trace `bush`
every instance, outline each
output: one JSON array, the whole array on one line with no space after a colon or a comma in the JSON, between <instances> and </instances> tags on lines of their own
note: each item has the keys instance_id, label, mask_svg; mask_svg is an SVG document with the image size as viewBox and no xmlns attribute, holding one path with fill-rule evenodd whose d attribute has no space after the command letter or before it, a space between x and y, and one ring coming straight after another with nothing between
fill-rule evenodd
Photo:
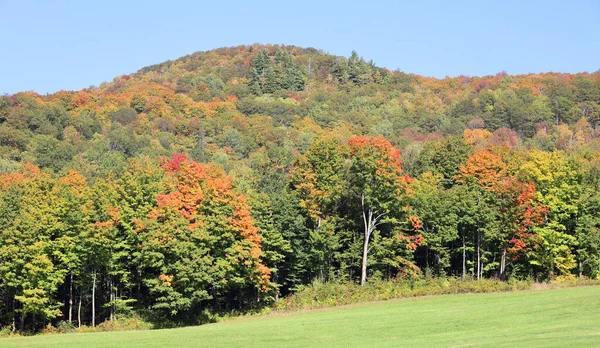
<instances>
[{"instance_id":1,"label":"bush","mask_svg":"<svg viewBox=\"0 0 600 348\"><path fill-rule=\"evenodd\" d=\"M336 306L369 301L386 300L397 298L447 294L499 292L531 289L532 282L527 280L506 282L495 280L484 279L479 281L471 280L462 281L457 278L423 278L414 280L410 279L378 280L370 281L363 287L355 283L324 283L316 281L311 285L300 290L296 293L276 303L274 307L277 310L301 310Z\"/></svg>"},{"instance_id":2,"label":"bush","mask_svg":"<svg viewBox=\"0 0 600 348\"><path fill-rule=\"evenodd\" d=\"M470 279L463 281L458 278L438 278L426 277L419 279L372 280L363 287L355 283L324 283L316 281L309 286L301 288L294 294L277 302L274 306L274 310L303 310L336 306L362 302L431 295L470 293L483 293L555 288L595 285L600 285L600 280L586 278L564 277L559 277L550 283L541 284L535 283L530 279L523 280L511 279L508 283L493 279L486 279L476 280Z\"/></svg>"},{"instance_id":3,"label":"bush","mask_svg":"<svg viewBox=\"0 0 600 348\"><path fill-rule=\"evenodd\" d=\"M140 319L141 318L134 317L130 318L120 318L116 320L106 321L101 323L95 327L83 326L76 331L78 332L98 332L121 331L146 330L152 329L153 325Z\"/></svg>"},{"instance_id":4,"label":"bush","mask_svg":"<svg viewBox=\"0 0 600 348\"><path fill-rule=\"evenodd\" d=\"M61 333L57 328L52 325L53 324L48 323L41 332L42 335L48 335Z\"/></svg>"},{"instance_id":5,"label":"bush","mask_svg":"<svg viewBox=\"0 0 600 348\"><path fill-rule=\"evenodd\" d=\"M62 333L76 332L76 327L72 322L66 321L62 320L64 321L59 321L57 325L57 330Z\"/></svg>"},{"instance_id":6,"label":"bush","mask_svg":"<svg viewBox=\"0 0 600 348\"><path fill-rule=\"evenodd\" d=\"M17 333L13 333L10 326L3 326L5 327L0 327L0 338L3 338L17 336L21 335Z\"/></svg>"},{"instance_id":7,"label":"bush","mask_svg":"<svg viewBox=\"0 0 600 348\"><path fill-rule=\"evenodd\" d=\"M549 284L559 287L569 287L580 286L599 285L600 281L597 279L591 279L586 277L578 278L573 275L562 275L564 276L559 276L555 279Z\"/></svg>"},{"instance_id":8,"label":"bush","mask_svg":"<svg viewBox=\"0 0 600 348\"><path fill-rule=\"evenodd\" d=\"M138 318L128 318L124 319L119 319L110 321L106 321L98 325L97 328L98 331L120 331L143 330L147 330L152 329L152 324L145 322Z\"/></svg>"}]
</instances>

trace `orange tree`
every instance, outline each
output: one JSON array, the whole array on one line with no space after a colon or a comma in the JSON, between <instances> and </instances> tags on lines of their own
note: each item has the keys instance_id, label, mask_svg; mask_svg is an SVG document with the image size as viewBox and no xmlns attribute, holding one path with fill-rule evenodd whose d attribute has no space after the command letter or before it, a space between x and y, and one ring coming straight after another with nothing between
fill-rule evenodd
<instances>
[{"instance_id":1,"label":"orange tree","mask_svg":"<svg viewBox=\"0 0 600 348\"><path fill-rule=\"evenodd\" d=\"M142 235L142 253L143 263L148 269L145 282L153 299L153 309L175 320L183 319L209 304L220 309L246 308L259 301L272 287L269 269L262 264L261 237L252 220L246 198L234 191L232 181L222 170L210 165L204 165L186 160L184 156L174 156L173 160L165 165L172 179L172 190L167 194L157 196L157 207L151 211L147 220L138 223L138 230Z\"/></svg>"},{"instance_id":2,"label":"orange tree","mask_svg":"<svg viewBox=\"0 0 600 348\"><path fill-rule=\"evenodd\" d=\"M547 211L546 207L536 201L536 187L534 183L521 181L511 172L510 167L499 155L487 150L483 150L474 153L461 168L457 180L468 185L476 185L484 189L489 194L485 197L494 208L495 222L494 227L490 233L491 237L495 239L501 254L500 259L499 275L502 280L506 278L507 257L509 253L515 261L538 242L532 228L542 223L544 215Z\"/></svg>"}]
</instances>

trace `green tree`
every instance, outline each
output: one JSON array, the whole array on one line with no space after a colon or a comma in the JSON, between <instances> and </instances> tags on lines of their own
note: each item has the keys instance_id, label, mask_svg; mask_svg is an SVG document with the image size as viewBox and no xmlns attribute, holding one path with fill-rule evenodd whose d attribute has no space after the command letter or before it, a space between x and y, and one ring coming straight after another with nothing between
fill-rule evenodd
<instances>
[{"instance_id":1,"label":"green tree","mask_svg":"<svg viewBox=\"0 0 600 348\"><path fill-rule=\"evenodd\" d=\"M364 230L361 273L361 285L365 285L367 278L367 269L370 238L380 225L385 224L393 225L401 223L406 214L409 178L402 171L399 151L383 138L354 137L349 140L351 166L348 171L348 186L346 191L359 209L363 222L363 232Z\"/></svg>"}]
</instances>

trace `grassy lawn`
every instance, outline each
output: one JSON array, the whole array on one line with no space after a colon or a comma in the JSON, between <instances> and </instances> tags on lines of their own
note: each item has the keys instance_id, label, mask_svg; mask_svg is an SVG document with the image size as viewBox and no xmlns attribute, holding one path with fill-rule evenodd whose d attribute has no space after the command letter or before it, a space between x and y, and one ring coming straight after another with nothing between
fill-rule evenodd
<instances>
[{"instance_id":1,"label":"grassy lawn","mask_svg":"<svg viewBox=\"0 0 600 348\"><path fill-rule=\"evenodd\" d=\"M0 347L208 347L344 347L453 346L477 346L570 347L600 346L600 287L579 287L563 289L482 294L449 295L404 299L288 314L275 314L195 327L164 330L53 335L18 338L0 339Z\"/></svg>"}]
</instances>

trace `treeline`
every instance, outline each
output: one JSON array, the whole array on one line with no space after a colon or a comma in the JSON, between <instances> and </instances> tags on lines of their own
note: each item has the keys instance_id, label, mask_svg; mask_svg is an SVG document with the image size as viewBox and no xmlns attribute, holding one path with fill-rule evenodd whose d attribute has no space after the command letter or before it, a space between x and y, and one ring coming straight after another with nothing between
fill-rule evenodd
<instances>
[{"instance_id":1,"label":"treeline","mask_svg":"<svg viewBox=\"0 0 600 348\"><path fill-rule=\"evenodd\" d=\"M360 281L362 285L370 278L417 278L428 274L478 278L529 278L541 281L556 277L597 276L600 266L600 158L567 158L563 152L519 151L503 146L476 147L463 138L449 137L437 142L430 155L450 160L429 162L429 170L414 179L402 170L399 151L383 138L355 136L342 143L337 137L323 136L293 160L289 173L266 173L258 191L242 181L237 186L219 166L201 164L176 154L158 164L147 158L131 159L122 171L97 178L93 184L74 169L59 178L28 163L18 171L0 176L0 229L1 321L18 329L39 328L42 324L62 320L92 325L137 311L157 323L191 323L201 321L207 313L261 308L315 279L323 281Z\"/></svg>"},{"instance_id":2,"label":"treeline","mask_svg":"<svg viewBox=\"0 0 600 348\"><path fill-rule=\"evenodd\" d=\"M312 49L254 45L204 52L143 69L96 88L41 96L30 91L0 98L0 326L18 330L35 330L60 320L88 326L136 313L162 326L201 322L213 313L252 310L267 306L317 279L324 282L367 282L371 279L416 278L427 276L546 280L558 277L597 277L600 270L600 74L545 74L522 76L457 77L438 80L379 68L354 53L349 59L331 56Z\"/></svg>"}]
</instances>

